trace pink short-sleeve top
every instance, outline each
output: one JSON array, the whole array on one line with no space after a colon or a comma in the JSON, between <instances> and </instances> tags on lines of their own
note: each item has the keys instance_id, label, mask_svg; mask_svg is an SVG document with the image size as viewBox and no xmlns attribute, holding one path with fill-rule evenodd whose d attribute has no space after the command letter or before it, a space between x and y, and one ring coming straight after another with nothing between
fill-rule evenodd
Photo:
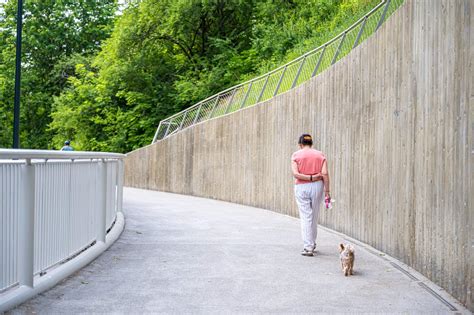
<instances>
[{"instance_id":1,"label":"pink short-sleeve top","mask_svg":"<svg viewBox=\"0 0 474 315\"><path fill-rule=\"evenodd\" d=\"M321 173L322 168L323 164L326 159L323 153L314 149L304 148L306 149L301 149L293 153L292 157L292 161L296 161L298 168L298 172L305 175L313 175ZM296 179L295 184L301 184L310 183L310 181Z\"/></svg>"}]
</instances>

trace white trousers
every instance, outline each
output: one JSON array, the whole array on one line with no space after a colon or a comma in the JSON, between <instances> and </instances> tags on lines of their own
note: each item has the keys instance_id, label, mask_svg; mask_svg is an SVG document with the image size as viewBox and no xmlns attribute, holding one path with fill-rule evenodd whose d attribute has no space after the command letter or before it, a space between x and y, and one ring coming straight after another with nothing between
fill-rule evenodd
<instances>
[{"instance_id":1,"label":"white trousers","mask_svg":"<svg viewBox=\"0 0 474 315\"><path fill-rule=\"evenodd\" d=\"M304 248L308 250L312 250L316 244L317 232L317 228L320 206L323 201L323 187L324 189L323 181L317 181L315 182L295 185L295 197L299 210Z\"/></svg>"}]
</instances>

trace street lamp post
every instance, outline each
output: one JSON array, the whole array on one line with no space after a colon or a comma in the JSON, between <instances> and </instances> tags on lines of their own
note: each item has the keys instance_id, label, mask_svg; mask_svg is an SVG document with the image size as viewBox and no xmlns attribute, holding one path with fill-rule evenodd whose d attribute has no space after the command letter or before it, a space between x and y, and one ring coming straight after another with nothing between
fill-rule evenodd
<instances>
[{"instance_id":1,"label":"street lamp post","mask_svg":"<svg viewBox=\"0 0 474 315\"><path fill-rule=\"evenodd\" d=\"M17 9L17 25L16 48L16 60L15 83L14 108L13 136L13 148L19 148L19 136L20 114L20 96L21 74L21 54L22 32L22 28L23 0L18 0Z\"/></svg>"}]
</instances>

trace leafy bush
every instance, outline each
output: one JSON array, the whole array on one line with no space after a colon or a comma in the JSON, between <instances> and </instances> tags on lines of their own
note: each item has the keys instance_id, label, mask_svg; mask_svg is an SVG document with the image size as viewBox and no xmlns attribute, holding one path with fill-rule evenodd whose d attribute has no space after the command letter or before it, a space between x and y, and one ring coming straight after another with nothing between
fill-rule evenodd
<instances>
[{"instance_id":1,"label":"leafy bush","mask_svg":"<svg viewBox=\"0 0 474 315\"><path fill-rule=\"evenodd\" d=\"M192 0L143 0L132 2L115 20L111 34L104 42L101 36L96 39L84 35L84 42L88 39L95 42L95 46L85 42L67 52L46 60L44 64L34 63L35 75L29 73L24 83L23 104L35 103L36 113L23 114L23 142L32 147L60 148L64 139L71 139L76 148L84 150L96 150L126 152L150 143L159 121L219 91L268 71L320 45L341 32L377 4L380 0ZM7 67L0 66L0 89L11 90L12 58L6 51L12 52L12 38L3 36L0 45ZM37 44L53 50L62 42L55 37L77 36L69 33L59 34L61 27L53 33L48 32L36 40ZM10 119L11 95L6 98L0 94L0 119ZM6 129L3 125L0 129L0 146L7 146ZM28 141L32 134L41 134L41 141ZM107 29L106 23L92 26ZM93 0L80 0L89 3Z\"/></svg>"}]
</instances>

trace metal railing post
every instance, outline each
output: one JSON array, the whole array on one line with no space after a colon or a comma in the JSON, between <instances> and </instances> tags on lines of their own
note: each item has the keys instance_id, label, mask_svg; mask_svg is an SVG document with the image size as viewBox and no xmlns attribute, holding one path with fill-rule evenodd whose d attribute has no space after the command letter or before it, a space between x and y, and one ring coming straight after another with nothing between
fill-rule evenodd
<instances>
[{"instance_id":1,"label":"metal railing post","mask_svg":"<svg viewBox=\"0 0 474 315\"><path fill-rule=\"evenodd\" d=\"M302 61L298 69L297 73L293 82L291 88L294 88L296 85L301 72L303 67L306 60L306 56L305 56Z\"/></svg>"},{"instance_id":2,"label":"metal railing post","mask_svg":"<svg viewBox=\"0 0 474 315\"><path fill-rule=\"evenodd\" d=\"M117 212L122 212L123 208L123 191L124 171L124 163L121 159L116 162L118 162L117 167L118 167L117 174L117 206L116 208Z\"/></svg>"},{"instance_id":3,"label":"metal railing post","mask_svg":"<svg viewBox=\"0 0 474 315\"><path fill-rule=\"evenodd\" d=\"M19 284L31 287L33 287L34 271L34 224L35 202L35 168L30 159L26 159L26 164L22 167L23 177L23 196L18 218L19 222L18 239L18 276Z\"/></svg>"},{"instance_id":4,"label":"metal railing post","mask_svg":"<svg viewBox=\"0 0 474 315\"><path fill-rule=\"evenodd\" d=\"M313 77L316 75L319 68L321 64L323 57L325 53L326 49L327 46L325 45L320 56L320 58L319 58L314 70L313 71L312 75L310 76Z\"/></svg>"},{"instance_id":5,"label":"metal railing post","mask_svg":"<svg viewBox=\"0 0 474 315\"><path fill-rule=\"evenodd\" d=\"M100 181L99 179L100 187L100 200L99 205L100 209L98 209L97 214L98 215L97 222L97 234L96 232L97 237L96 241L105 243L106 239L106 224L107 202L107 162L103 159L99 163L99 167Z\"/></svg>"},{"instance_id":6,"label":"metal railing post","mask_svg":"<svg viewBox=\"0 0 474 315\"><path fill-rule=\"evenodd\" d=\"M261 99L262 98L268 82L270 75L271 74L267 75L266 79L263 86L258 98L256 103L259 103Z\"/></svg>"},{"instance_id":7,"label":"metal railing post","mask_svg":"<svg viewBox=\"0 0 474 315\"><path fill-rule=\"evenodd\" d=\"M344 33L344 34L339 44L337 49L331 62L331 66L332 65L337 61L337 58L338 56L343 43L346 37L347 33Z\"/></svg>"},{"instance_id":8,"label":"metal railing post","mask_svg":"<svg viewBox=\"0 0 474 315\"><path fill-rule=\"evenodd\" d=\"M251 82L244 98L241 104L240 108L242 109L244 107L251 90L253 85L253 82Z\"/></svg>"},{"instance_id":9,"label":"metal railing post","mask_svg":"<svg viewBox=\"0 0 474 315\"><path fill-rule=\"evenodd\" d=\"M390 4L391 0L387 0L387 2L384 8L384 10L381 17L379 22L375 30L376 32L382 24L385 18L385 16L388 10L388 8Z\"/></svg>"},{"instance_id":10,"label":"metal railing post","mask_svg":"<svg viewBox=\"0 0 474 315\"><path fill-rule=\"evenodd\" d=\"M216 108L219 101L220 96L219 94L216 98L216 101L215 101L212 109L208 118L208 119L212 118L212 117L214 113Z\"/></svg>"},{"instance_id":11,"label":"metal railing post","mask_svg":"<svg viewBox=\"0 0 474 315\"><path fill-rule=\"evenodd\" d=\"M235 95L237 90L237 89L238 88L234 89L232 93L229 101L226 107L225 114L227 114L229 110Z\"/></svg>"},{"instance_id":12,"label":"metal railing post","mask_svg":"<svg viewBox=\"0 0 474 315\"><path fill-rule=\"evenodd\" d=\"M161 127L162 123L162 121L160 121L160 122L155 133L154 137L152 141L152 144L156 142L158 137L159 131Z\"/></svg>"},{"instance_id":13,"label":"metal railing post","mask_svg":"<svg viewBox=\"0 0 474 315\"><path fill-rule=\"evenodd\" d=\"M187 116L188 111L186 111L185 110L184 115L179 127L179 130L182 130L185 120Z\"/></svg>"},{"instance_id":14,"label":"metal railing post","mask_svg":"<svg viewBox=\"0 0 474 315\"><path fill-rule=\"evenodd\" d=\"M353 46L352 49L353 49L357 46L360 39L363 33L368 17L366 15L359 31Z\"/></svg>"},{"instance_id":15,"label":"metal railing post","mask_svg":"<svg viewBox=\"0 0 474 315\"><path fill-rule=\"evenodd\" d=\"M174 119L170 119L168 122L168 125L164 135L163 138L167 138L166 137L169 133L169 131L171 124L173 120Z\"/></svg>"},{"instance_id":16,"label":"metal railing post","mask_svg":"<svg viewBox=\"0 0 474 315\"><path fill-rule=\"evenodd\" d=\"M202 108L202 103L201 103L198 108L195 118L193 122L193 126L194 125L196 124L200 114L201 106Z\"/></svg>"},{"instance_id":17,"label":"metal railing post","mask_svg":"<svg viewBox=\"0 0 474 315\"><path fill-rule=\"evenodd\" d=\"M284 76L286 72L287 68L287 66L285 66L283 70L279 80L276 88L274 92L273 96L276 96L278 92Z\"/></svg>"}]
</instances>

